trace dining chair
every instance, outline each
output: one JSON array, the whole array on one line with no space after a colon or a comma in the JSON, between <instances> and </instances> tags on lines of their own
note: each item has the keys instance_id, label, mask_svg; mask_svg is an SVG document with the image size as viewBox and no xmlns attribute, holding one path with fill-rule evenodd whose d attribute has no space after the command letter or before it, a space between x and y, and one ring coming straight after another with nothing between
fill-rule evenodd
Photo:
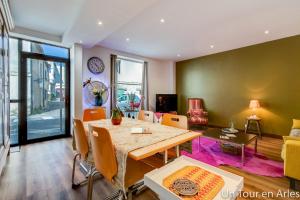
<instances>
[{"instance_id":1,"label":"dining chair","mask_svg":"<svg viewBox=\"0 0 300 200\"><path fill-rule=\"evenodd\" d=\"M187 117L183 115L178 115L166 113L162 116L162 120L161 124L163 125L170 126L181 129L183 129L187 130L188 128L188 126ZM166 164L168 161L168 150L165 150L164 155L164 163ZM180 147L178 144L175 148L176 153L176 157L179 157L180 155Z\"/></svg>"},{"instance_id":2,"label":"dining chair","mask_svg":"<svg viewBox=\"0 0 300 200\"><path fill-rule=\"evenodd\" d=\"M94 167L89 177L88 190L88 200L92 199L93 188L93 184L94 176L99 173L108 181L113 184L115 183L114 178L117 174L118 170L118 165L116 157L114 145L113 145L109 131L106 128L96 127L89 125L89 134L91 138L91 147L94 160ZM127 162L125 176L125 188L128 194L128 199L130 200L132 197L132 193L141 187L144 184L135 184L139 181L143 179L144 175L155 168L141 161L136 161L127 156ZM126 195L121 188L117 188L119 189L111 195L104 199L113 199L119 196Z\"/></svg>"},{"instance_id":3,"label":"dining chair","mask_svg":"<svg viewBox=\"0 0 300 200\"><path fill-rule=\"evenodd\" d=\"M106 119L106 112L104 108L100 107L101 108L93 108L85 109L83 115L83 121L93 121L97 120Z\"/></svg>"},{"instance_id":4,"label":"dining chair","mask_svg":"<svg viewBox=\"0 0 300 200\"><path fill-rule=\"evenodd\" d=\"M139 114L138 115L138 120L141 120L151 122L153 123L154 119L154 113L151 111L140 110Z\"/></svg>"},{"instance_id":5,"label":"dining chair","mask_svg":"<svg viewBox=\"0 0 300 200\"><path fill-rule=\"evenodd\" d=\"M85 184L89 181L87 179L82 181L78 183L75 183L74 180L75 174L75 170L77 158L79 158L81 162L85 162L89 167L90 168L87 175L89 175L90 172L91 174L91 170L93 163L87 159L88 157L89 147L87 135L86 135L82 121L74 118L73 121L73 131L74 129L73 136L73 140L75 140L75 147L76 153L74 156L73 160L72 179L72 188L75 189L80 186Z\"/></svg>"}]
</instances>

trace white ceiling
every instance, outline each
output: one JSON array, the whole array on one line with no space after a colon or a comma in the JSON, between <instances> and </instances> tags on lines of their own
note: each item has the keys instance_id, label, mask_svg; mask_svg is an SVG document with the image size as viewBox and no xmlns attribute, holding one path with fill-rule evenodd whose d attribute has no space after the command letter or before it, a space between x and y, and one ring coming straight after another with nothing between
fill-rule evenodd
<instances>
[{"instance_id":1,"label":"white ceiling","mask_svg":"<svg viewBox=\"0 0 300 200\"><path fill-rule=\"evenodd\" d=\"M224 1L214 0L108 0L10 0L11 10L16 26L62 37L62 43L72 43L82 41L85 46L90 47L97 45L148 57L167 60L182 60L238 48L277 39L300 34L300 0L228 0ZM101 26L97 24L99 20L103 22ZM159 22L162 17L166 23ZM264 34L265 30L269 30L269 34ZM125 38L131 38L128 43Z\"/></svg>"}]
</instances>

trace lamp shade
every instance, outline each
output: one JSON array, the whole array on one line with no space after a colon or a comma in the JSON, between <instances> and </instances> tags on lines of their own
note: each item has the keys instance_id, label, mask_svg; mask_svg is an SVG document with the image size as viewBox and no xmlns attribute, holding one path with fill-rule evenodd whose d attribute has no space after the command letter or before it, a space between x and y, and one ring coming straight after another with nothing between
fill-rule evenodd
<instances>
[{"instance_id":1,"label":"lamp shade","mask_svg":"<svg viewBox=\"0 0 300 200\"><path fill-rule=\"evenodd\" d=\"M260 107L260 104L258 100L251 100L249 106L250 109L256 109Z\"/></svg>"}]
</instances>

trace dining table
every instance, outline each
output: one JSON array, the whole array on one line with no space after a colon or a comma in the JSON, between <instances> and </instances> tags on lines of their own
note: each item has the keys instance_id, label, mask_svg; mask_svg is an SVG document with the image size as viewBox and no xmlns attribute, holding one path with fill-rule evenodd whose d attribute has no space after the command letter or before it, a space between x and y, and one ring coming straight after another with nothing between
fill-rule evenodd
<instances>
[{"instance_id":1,"label":"dining table","mask_svg":"<svg viewBox=\"0 0 300 200\"><path fill-rule=\"evenodd\" d=\"M90 121L84 122L84 128L88 135L90 134L88 130L89 126L101 127L107 129L111 136L112 142L115 148L116 156L118 164L118 173L116 177L116 181L118 185L124 188L124 181L126 169L126 165L127 157L131 158L138 161L152 156L158 153L162 152L199 137L203 134L202 133L163 125L158 123L153 123L145 121L134 119L126 118L122 118L122 123L119 125L113 125L110 119L105 119L94 121ZM131 131L137 128L141 128L147 130L147 134L143 133L136 134ZM92 156L91 147L90 149L88 159L93 160Z\"/></svg>"}]
</instances>

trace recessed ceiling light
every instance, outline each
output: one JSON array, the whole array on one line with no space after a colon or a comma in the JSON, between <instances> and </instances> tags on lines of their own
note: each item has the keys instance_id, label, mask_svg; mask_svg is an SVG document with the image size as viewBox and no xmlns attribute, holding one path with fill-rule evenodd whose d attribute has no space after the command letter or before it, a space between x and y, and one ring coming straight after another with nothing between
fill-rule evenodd
<instances>
[{"instance_id":1,"label":"recessed ceiling light","mask_svg":"<svg viewBox=\"0 0 300 200\"><path fill-rule=\"evenodd\" d=\"M81 40L79 40L79 43L82 44L84 42Z\"/></svg>"},{"instance_id":2,"label":"recessed ceiling light","mask_svg":"<svg viewBox=\"0 0 300 200\"><path fill-rule=\"evenodd\" d=\"M166 22L165 21L165 19L161 18L160 21L162 23Z\"/></svg>"},{"instance_id":3,"label":"recessed ceiling light","mask_svg":"<svg viewBox=\"0 0 300 200\"><path fill-rule=\"evenodd\" d=\"M181 55L179 54L177 54L177 57L181 57Z\"/></svg>"},{"instance_id":4,"label":"recessed ceiling light","mask_svg":"<svg viewBox=\"0 0 300 200\"><path fill-rule=\"evenodd\" d=\"M213 47L214 49L214 45L210 45L211 50Z\"/></svg>"},{"instance_id":5,"label":"recessed ceiling light","mask_svg":"<svg viewBox=\"0 0 300 200\"><path fill-rule=\"evenodd\" d=\"M98 21L98 25L100 26L104 24L103 23L102 21Z\"/></svg>"},{"instance_id":6,"label":"recessed ceiling light","mask_svg":"<svg viewBox=\"0 0 300 200\"><path fill-rule=\"evenodd\" d=\"M265 30L264 32L265 34L269 34L269 30Z\"/></svg>"},{"instance_id":7,"label":"recessed ceiling light","mask_svg":"<svg viewBox=\"0 0 300 200\"><path fill-rule=\"evenodd\" d=\"M126 38L126 41L129 42L130 40L130 38Z\"/></svg>"}]
</instances>

